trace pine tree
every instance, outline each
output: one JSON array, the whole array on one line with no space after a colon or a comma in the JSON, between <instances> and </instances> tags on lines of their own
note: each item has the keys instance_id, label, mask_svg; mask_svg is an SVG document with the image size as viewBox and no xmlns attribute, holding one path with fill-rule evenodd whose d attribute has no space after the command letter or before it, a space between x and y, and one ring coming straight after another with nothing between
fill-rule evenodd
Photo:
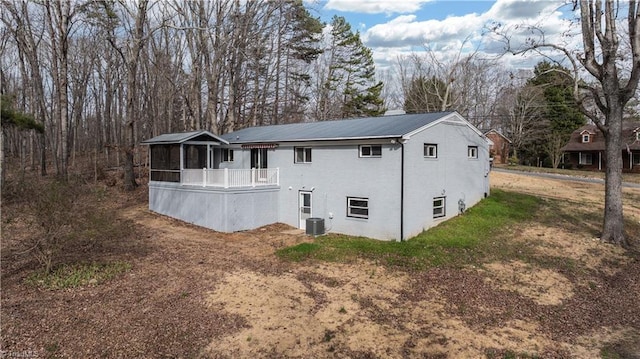
<instances>
[{"instance_id":1,"label":"pine tree","mask_svg":"<svg viewBox=\"0 0 640 359\"><path fill-rule=\"evenodd\" d=\"M542 87L545 104L545 115L549 122L550 126L550 132L568 138L573 131L585 123L584 117L574 99L573 86L574 81L570 74L569 70L560 65L553 65L545 60L534 67L534 77L528 81L529 85Z\"/></svg>"},{"instance_id":2,"label":"pine tree","mask_svg":"<svg viewBox=\"0 0 640 359\"><path fill-rule=\"evenodd\" d=\"M354 33L349 23L342 17L334 16L332 20L331 42L328 51L328 69L321 99L321 109L324 116L320 119L376 116L381 115L385 111L381 94L384 83L375 81L375 67L371 50L362 43L359 32Z\"/></svg>"}]
</instances>

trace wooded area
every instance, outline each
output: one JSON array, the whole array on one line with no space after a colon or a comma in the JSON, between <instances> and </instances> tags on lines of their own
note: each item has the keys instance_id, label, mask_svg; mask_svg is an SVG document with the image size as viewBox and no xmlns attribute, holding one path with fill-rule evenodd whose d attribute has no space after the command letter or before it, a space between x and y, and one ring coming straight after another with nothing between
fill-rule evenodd
<instances>
[{"instance_id":1,"label":"wooded area","mask_svg":"<svg viewBox=\"0 0 640 359\"><path fill-rule=\"evenodd\" d=\"M69 167L77 167L76 158L91 159L94 167L123 167L125 188L135 188L134 164L146 161L138 151L140 141L164 133L204 129L220 134L251 126L381 115L388 109L402 109L410 113L447 110L456 110L480 129L496 128L513 141L514 160L524 164L558 166L559 150L572 130L586 121L574 100L573 71L549 62L540 62L534 71L515 71L501 66L498 59L461 51L453 58L443 59L430 49L397 58L391 68L376 72L372 52L344 18L335 16L329 24L323 23L310 6L300 0L130 1L43 1L1 0L0 89L7 112L28 116L44 130L40 132L3 120L6 157L21 168L39 169L43 175L52 171L66 179Z\"/></svg>"}]
</instances>

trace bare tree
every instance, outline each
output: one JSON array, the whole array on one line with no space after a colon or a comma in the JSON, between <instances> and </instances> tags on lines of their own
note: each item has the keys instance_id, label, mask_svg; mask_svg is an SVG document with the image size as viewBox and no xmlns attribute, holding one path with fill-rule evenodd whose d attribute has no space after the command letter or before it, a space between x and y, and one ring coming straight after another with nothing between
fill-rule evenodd
<instances>
[{"instance_id":1,"label":"bare tree","mask_svg":"<svg viewBox=\"0 0 640 359\"><path fill-rule=\"evenodd\" d=\"M496 111L498 115L502 120L501 127L504 132L512 141L513 153L513 157L518 158L520 150L526 146L531 145L533 139L539 136L544 130L544 124L542 120L542 109L540 105L542 98L542 94L539 88L530 86L521 87L516 85L512 85L504 87L500 93L500 105L498 105Z\"/></svg>"},{"instance_id":2,"label":"bare tree","mask_svg":"<svg viewBox=\"0 0 640 359\"><path fill-rule=\"evenodd\" d=\"M634 96L640 79L640 5L637 1L619 2L611 0L574 0L574 8L580 7L581 32L583 51L575 53L560 45L548 42L540 29L536 28L529 29L540 34L538 38L529 38L524 48L514 48L509 44L510 36L505 34L508 51L515 54L546 49L558 50L572 65L575 99L583 113L596 124L604 136L606 147L605 153L606 163L605 203L603 229L600 237L602 241L623 245L627 244L624 228L622 197L622 140L623 114L625 106ZM593 81L581 78L582 71L586 71L592 77ZM621 47L621 42L629 45L630 52ZM626 15L626 21L619 17Z\"/></svg>"}]
</instances>

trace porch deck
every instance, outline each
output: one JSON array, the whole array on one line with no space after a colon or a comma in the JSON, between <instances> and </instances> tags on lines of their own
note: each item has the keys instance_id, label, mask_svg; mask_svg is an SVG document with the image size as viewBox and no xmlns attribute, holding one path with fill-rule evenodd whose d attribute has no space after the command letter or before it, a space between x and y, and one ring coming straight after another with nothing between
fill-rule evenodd
<instances>
[{"instance_id":1,"label":"porch deck","mask_svg":"<svg viewBox=\"0 0 640 359\"><path fill-rule=\"evenodd\" d=\"M183 169L181 172L181 179L180 184L187 185L207 187L234 188L272 186L279 186L279 168L253 169Z\"/></svg>"}]
</instances>

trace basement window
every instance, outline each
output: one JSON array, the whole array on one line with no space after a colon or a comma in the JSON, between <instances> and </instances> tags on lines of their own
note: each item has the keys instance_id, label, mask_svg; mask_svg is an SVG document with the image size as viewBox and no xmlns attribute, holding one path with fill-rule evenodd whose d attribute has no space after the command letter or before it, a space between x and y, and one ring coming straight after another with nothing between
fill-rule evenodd
<instances>
[{"instance_id":1,"label":"basement window","mask_svg":"<svg viewBox=\"0 0 640 359\"><path fill-rule=\"evenodd\" d=\"M368 198L356 197L347 197L347 217L357 218L368 219Z\"/></svg>"},{"instance_id":2,"label":"basement window","mask_svg":"<svg viewBox=\"0 0 640 359\"><path fill-rule=\"evenodd\" d=\"M438 218L445 217L446 213L445 209L446 201L446 197L437 197L433 199L433 218Z\"/></svg>"}]
</instances>

